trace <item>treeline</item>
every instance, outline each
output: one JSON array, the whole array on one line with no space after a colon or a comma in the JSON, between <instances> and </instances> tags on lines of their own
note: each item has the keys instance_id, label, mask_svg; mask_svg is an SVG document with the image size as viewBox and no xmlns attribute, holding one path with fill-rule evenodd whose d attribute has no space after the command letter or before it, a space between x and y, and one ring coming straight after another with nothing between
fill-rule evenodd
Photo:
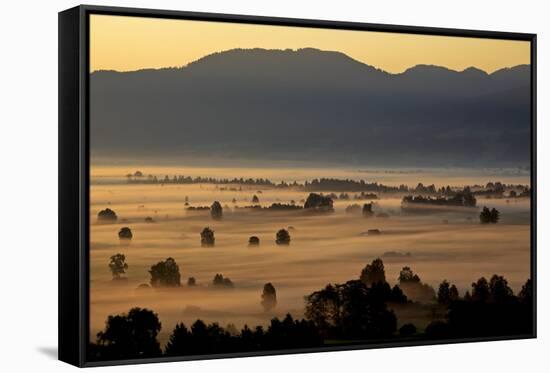
<instances>
[{"instance_id":1,"label":"treeline","mask_svg":"<svg viewBox=\"0 0 550 373\"><path fill-rule=\"evenodd\" d=\"M364 199L364 192L391 193L415 193L421 195L428 195L452 197L462 192L458 188L447 185L437 188L434 184L426 185L419 183L414 187L410 187L404 184L397 186L391 186L362 180L327 178L319 178L303 183L281 181L277 183L265 178L231 178L195 177L180 175L171 176L167 175L161 178L151 174L145 176L140 170L126 175L127 182L131 184L203 184L226 185L237 185L255 187L282 188L290 188L307 191L330 192L362 192L361 196L356 194L355 199ZM530 197L531 193L529 186L525 185L506 184L499 182L489 182L485 185L478 185L466 186L465 189L471 189L472 195L490 196L498 198L505 197L505 190L509 191L507 198ZM349 199L349 195L341 194L339 198L336 194L332 194L333 199ZM222 188L222 190L239 191L235 188Z\"/></svg>"},{"instance_id":2,"label":"treeline","mask_svg":"<svg viewBox=\"0 0 550 373\"><path fill-rule=\"evenodd\" d=\"M369 192L407 192L409 189L405 184L398 187L385 185L374 182L370 183L364 180L341 179L329 178L322 178L320 179L314 179L310 182L306 181L304 187L306 191L341 191L362 192L360 191Z\"/></svg>"},{"instance_id":3,"label":"treeline","mask_svg":"<svg viewBox=\"0 0 550 373\"><path fill-rule=\"evenodd\" d=\"M157 314L147 309L133 308L127 313L108 317L104 330L97 333L95 341L89 344L88 352L90 360L128 359L149 357L194 355L320 347L327 344L376 343L403 340L427 339L431 340L460 338L531 335L533 331L533 304L531 279L526 282L516 297L503 276L494 275L488 280L482 277L472 284L471 289L461 297L456 287L444 279L436 292L427 285L408 267L404 267L398 278L399 284L391 287L386 280L382 259L376 259L362 270L359 279L350 280L343 284L331 284L306 296L305 318L295 319L288 313L284 319L273 318L267 327L257 326L252 328L246 325L240 330L231 324L224 328L217 323L206 323L199 319L188 327L183 323L176 324L163 350L157 338L162 326ZM394 308L420 307L412 288L425 290L423 301L443 309L443 316L434 320L423 331L411 323L403 323L399 329ZM273 306L274 287L266 283L262 297L262 305L266 311L266 302ZM407 286L413 286L406 291Z\"/></svg>"},{"instance_id":4,"label":"treeline","mask_svg":"<svg viewBox=\"0 0 550 373\"><path fill-rule=\"evenodd\" d=\"M283 181L276 183L268 179L260 178L227 178L195 177L180 175L175 175L171 177L167 175L162 179L150 174L146 176L138 170L133 174L126 174L127 182L131 184L203 184L236 185L266 187L275 188L296 188L307 191L324 191L389 192L406 192L410 190L408 186L404 185L397 187L380 184L376 182L370 183L364 180L357 181L349 179L337 179L327 178L315 179L303 183Z\"/></svg>"}]
</instances>

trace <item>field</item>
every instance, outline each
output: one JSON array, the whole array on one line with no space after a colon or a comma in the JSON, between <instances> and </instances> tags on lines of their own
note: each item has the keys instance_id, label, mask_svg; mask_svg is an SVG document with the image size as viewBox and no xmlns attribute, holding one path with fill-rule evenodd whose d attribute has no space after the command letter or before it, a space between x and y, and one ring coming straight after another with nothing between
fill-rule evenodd
<instances>
[{"instance_id":1,"label":"field","mask_svg":"<svg viewBox=\"0 0 550 373\"><path fill-rule=\"evenodd\" d=\"M403 266L410 266L424 282L436 288L444 278L455 284L462 295L476 279L496 273L505 276L515 293L530 275L530 200L526 198L508 200L478 198L478 208L436 212L428 214L406 214L400 209L402 194L381 194L374 211L387 213L389 217L364 218L359 214L345 214L346 206L365 201L335 200L335 213L316 215L306 214L302 211L283 212L257 211L235 208L250 205L255 194L263 207L275 202L288 203L293 199L298 205L310 193L301 190L206 184L178 185L126 184L124 174L134 170L96 167L92 171L90 219L91 223L90 263L91 267L90 320L91 338L104 327L106 316L124 312L135 306L150 308L157 312L162 323L161 342L165 341L176 323L182 321L189 325L198 318L225 326L231 323L237 327L266 325L273 316L283 316L288 312L297 317L304 316L304 296L331 283L339 283L358 278L362 268L376 258L383 258L388 282L394 285ZM529 175L501 171L495 172L463 170L451 173L444 170L391 172L376 170L362 172L327 169L180 169L152 167L142 170L145 174L229 177L268 177L272 180L302 181L322 176L375 180L390 185L419 183L458 186L495 181L529 184ZM169 257L174 258L180 267L183 287L174 289L137 288L150 280L148 271L152 265ZM108 265L110 256L122 252L129 266L125 281L113 281ZM277 307L271 312L264 312L260 304L261 289L266 282L272 282L277 292ZM208 206L218 200L224 208L223 220L212 220L209 212L187 212L184 205L186 196L191 206ZM499 224L479 224L479 210L481 206L495 207L502 213ZM216 239L215 247L201 247L200 232L205 227L213 228ZM117 212L118 222L109 224L97 222L97 213L107 207ZM215 289L210 285L217 272L231 279L234 289ZM420 328L430 321L429 315L398 315L399 323L414 321ZM288 229L292 240L289 246L275 245L275 233L282 228ZM125 225L132 229L133 237L130 242L119 241L118 232ZM248 247L248 237L259 236L261 243L256 247ZM198 287L186 287L187 277L196 277ZM366 234L369 229L378 229L382 234L374 236ZM153 218L153 224L143 221L148 216Z\"/></svg>"}]
</instances>

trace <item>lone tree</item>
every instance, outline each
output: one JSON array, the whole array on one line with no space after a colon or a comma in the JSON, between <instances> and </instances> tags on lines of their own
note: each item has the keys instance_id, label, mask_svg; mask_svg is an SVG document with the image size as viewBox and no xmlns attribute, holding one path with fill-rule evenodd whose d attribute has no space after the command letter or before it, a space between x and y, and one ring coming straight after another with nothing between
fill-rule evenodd
<instances>
[{"instance_id":1,"label":"lone tree","mask_svg":"<svg viewBox=\"0 0 550 373\"><path fill-rule=\"evenodd\" d=\"M265 312L268 312L275 308L276 304L277 304L276 293L275 287L270 283L266 283L264 286L263 291L261 297L261 304L264 309Z\"/></svg>"},{"instance_id":2,"label":"lone tree","mask_svg":"<svg viewBox=\"0 0 550 373\"><path fill-rule=\"evenodd\" d=\"M332 212L334 211L332 198L315 193L310 193L304 204L304 209L315 210L325 212Z\"/></svg>"},{"instance_id":3,"label":"lone tree","mask_svg":"<svg viewBox=\"0 0 550 373\"><path fill-rule=\"evenodd\" d=\"M215 286L226 287L232 288L234 286L232 282L229 278L223 278L225 277L221 274L216 274L214 277L212 284Z\"/></svg>"},{"instance_id":4,"label":"lone tree","mask_svg":"<svg viewBox=\"0 0 550 373\"><path fill-rule=\"evenodd\" d=\"M204 247L211 247L215 245L215 242L214 231L208 227L205 227L202 231L200 235L201 235L201 246Z\"/></svg>"},{"instance_id":5,"label":"lone tree","mask_svg":"<svg viewBox=\"0 0 550 373\"><path fill-rule=\"evenodd\" d=\"M130 240L134 237L133 236L131 229L128 227L122 227L118 233L119 239L124 240Z\"/></svg>"},{"instance_id":6,"label":"lone tree","mask_svg":"<svg viewBox=\"0 0 550 373\"><path fill-rule=\"evenodd\" d=\"M196 286L196 279L193 277L189 277L187 282L187 286L193 287L191 286Z\"/></svg>"},{"instance_id":7,"label":"lone tree","mask_svg":"<svg viewBox=\"0 0 550 373\"><path fill-rule=\"evenodd\" d=\"M169 257L164 261L159 262L155 265L153 265L149 271L151 278L150 282L153 287L177 287L181 286L180 280L181 276L180 277L179 267L176 262L173 258Z\"/></svg>"},{"instance_id":8,"label":"lone tree","mask_svg":"<svg viewBox=\"0 0 550 373\"><path fill-rule=\"evenodd\" d=\"M213 219L218 220L222 219L223 215L223 209L220 203L221 202L215 201L211 206L210 210L211 216Z\"/></svg>"},{"instance_id":9,"label":"lone tree","mask_svg":"<svg viewBox=\"0 0 550 373\"><path fill-rule=\"evenodd\" d=\"M360 274L360 279L365 285L369 287L377 283L384 283L386 282L384 266L383 262L380 258L376 258L378 259L373 260L371 264L367 264Z\"/></svg>"},{"instance_id":10,"label":"lone tree","mask_svg":"<svg viewBox=\"0 0 550 373\"><path fill-rule=\"evenodd\" d=\"M249 239L249 246L258 246L260 244L260 240L259 237L255 236L251 236Z\"/></svg>"},{"instance_id":11,"label":"lone tree","mask_svg":"<svg viewBox=\"0 0 550 373\"><path fill-rule=\"evenodd\" d=\"M493 223L497 223L500 217L500 212L494 208L493 207L490 211L488 207L483 207L483 209L481 213L480 214L480 222L483 224Z\"/></svg>"},{"instance_id":12,"label":"lone tree","mask_svg":"<svg viewBox=\"0 0 550 373\"><path fill-rule=\"evenodd\" d=\"M128 270L128 265L125 261L125 255L123 254L117 254L110 257L110 259L109 268L113 276L113 279L117 279L121 278L121 275L126 273L127 268Z\"/></svg>"},{"instance_id":13,"label":"lone tree","mask_svg":"<svg viewBox=\"0 0 550 373\"><path fill-rule=\"evenodd\" d=\"M117 216L115 212L109 208L100 211L97 216L98 221L105 222L113 222L117 221Z\"/></svg>"},{"instance_id":14,"label":"lone tree","mask_svg":"<svg viewBox=\"0 0 550 373\"><path fill-rule=\"evenodd\" d=\"M162 352L160 346L157 336L162 327L157 314L150 310L139 308L133 308L126 314L122 314L114 316L109 316L106 322L105 329L97 334L97 344L102 347L101 352L101 357L107 360L118 359L141 358L144 356L151 357L161 356Z\"/></svg>"},{"instance_id":15,"label":"lone tree","mask_svg":"<svg viewBox=\"0 0 550 373\"><path fill-rule=\"evenodd\" d=\"M362 213L364 217L370 217L374 215L372 202L370 203L366 203L364 204L362 209Z\"/></svg>"},{"instance_id":16,"label":"lone tree","mask_svg":"<svg viewBox=\"0 0 550 373\"><path fill-rule=\"evenodd\" d=\"M290 235L288 231L284 229L281 229L277 232L276 237L276 244L279 245L289 245L291 240Z\"/></svg>"},{"instance_id":17,"label":"lone tree","mask_svg":"<svg viewBox=\"0 0 550 373\"><path fill-rule=\"evenodd\" d=\"M258 204L259 202L259 198L256 196L258 195L254 195L252 199L252 203L254 204Z\"/></svg>"}]
</instances>

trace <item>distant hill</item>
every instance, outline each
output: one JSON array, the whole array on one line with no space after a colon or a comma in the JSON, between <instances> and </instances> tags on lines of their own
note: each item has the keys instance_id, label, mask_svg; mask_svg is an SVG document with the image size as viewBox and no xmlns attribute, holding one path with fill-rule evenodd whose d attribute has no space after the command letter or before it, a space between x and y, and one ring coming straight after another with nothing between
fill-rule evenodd
<instances>
[{"instance_id":1,"label":"distant hill","mask_svg":"<svg viewBox=\"0 0 550 373\"><path fill-rule=\"evenodd\" d=\"M342 53L308 48L297 50L236 49L209 55L184 67L130 72L99 71L92 73L90 81L91 147L93 156L155 157L211 156L265 160L297 160L353 164L411 166L458 165L501 166L528 165L530 152L530 66L522 65L489 74L473 67L460 72L437 66L417 65L399 74L391 74L357 61Z\"/></svg>"}]
</instances>

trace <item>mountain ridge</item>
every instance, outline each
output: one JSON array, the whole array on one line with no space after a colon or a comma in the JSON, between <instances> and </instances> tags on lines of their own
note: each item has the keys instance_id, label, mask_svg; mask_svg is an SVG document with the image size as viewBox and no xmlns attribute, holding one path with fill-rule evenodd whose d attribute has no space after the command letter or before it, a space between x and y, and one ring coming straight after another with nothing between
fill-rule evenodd
<instances>
[{"instance_id":1,"label":"mountain ridge","mask_svg":"<svg viewBox=\"0 0 550 373\"><path fill-rule=\"evenodd\" d=\"M327 52L314 49L289 50L235 49L206 57L182 68L151 69L132 72L93 72L90 78L91 147L94 154L113 154L182 157L201 154L264 159L303 159L346 164L403 165L479 164L492 165L527 165L530 158L530 65L520 65L486 74L475 68L466 68L462 72L423 64L399 74L392 74L355 60L340 52Z\"/></svg>"}]
</instances>

